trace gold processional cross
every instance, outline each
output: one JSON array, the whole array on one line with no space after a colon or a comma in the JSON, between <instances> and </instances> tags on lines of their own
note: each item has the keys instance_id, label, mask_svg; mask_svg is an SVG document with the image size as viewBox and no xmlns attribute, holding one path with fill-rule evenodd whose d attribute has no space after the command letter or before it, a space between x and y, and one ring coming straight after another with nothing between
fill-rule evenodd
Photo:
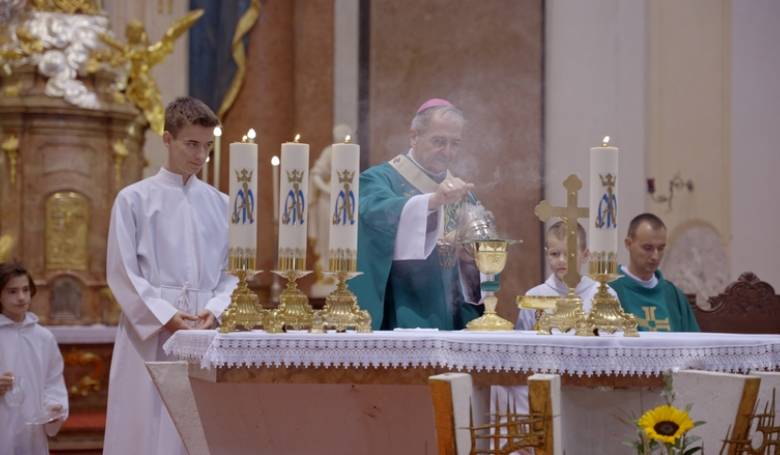
<instances>
[{"instance_id":1,"label":"gold processional cross","mask_svg":"<svg viewBox=\"0 0 780 455\"><path fill-rule=\"evenodd\" d=\"M649 331L654 332L661 330L669 331L670 327L669 318L660 319L656 319L655 313L657 308L643 306L642 309L645 315L645 318L637 318L640 327L644 328Z\"/></svg>"},{"instance_id":2,"label":"gold processional cross","mask_svg":"<svg viewBox=\"0 0 780 455\"><path fill-rule=\"evenodd\" d=\"M582 182L576 175L572 174L564 180L563 185L567 192L566 207L554 207L546 200L541 201L535 208L534 213L543 223L553 217L559 217L564 221L566 233L567 255L567 272L564 277L564 281L570 289L575 289L579 283L581 278L578 268L578 263L577 259L579 252L577 242L578 238L577 233L578 227L577 218L589 218L589 209L586 207L577 207L578 192L582 187Z\"/></svg>"}]
</instances>

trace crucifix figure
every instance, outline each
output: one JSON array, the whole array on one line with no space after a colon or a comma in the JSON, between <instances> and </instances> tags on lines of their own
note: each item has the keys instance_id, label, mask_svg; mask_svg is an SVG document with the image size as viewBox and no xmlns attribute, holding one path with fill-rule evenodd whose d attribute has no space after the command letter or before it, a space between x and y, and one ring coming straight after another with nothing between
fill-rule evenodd
<instances>
[{"instance_id":1,"label":"crucifix figure","mask_svg":"<svg viewBox=\"0 0 780 455\"><path fill-rule=\"evenodd\" d=\"M559 217L564 221L566 232L567 252L567 272L564 277L564 281L570 289L576 288L580 281L581 277L577 265L578 246L577 245L577 219L582 218L588 218L590 210L586 207L577 207L578 192L582 187L582 182L576 175L572 174L564 180L563 185L567 192L566 207L554 207L546 200L541 201L535 208L534 213L543 223L553 217Z\"/></svg>"}]
</instances>

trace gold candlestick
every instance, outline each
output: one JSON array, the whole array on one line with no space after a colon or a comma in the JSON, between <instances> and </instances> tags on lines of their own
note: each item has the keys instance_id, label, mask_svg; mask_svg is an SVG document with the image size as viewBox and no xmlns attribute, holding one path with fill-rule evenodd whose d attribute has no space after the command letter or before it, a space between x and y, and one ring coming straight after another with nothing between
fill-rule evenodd
<instances>
[{"instance_id":1,"label":"gold candlestick","mask_svg":"<svg viewBox=\"0 0 780 455\"><path fill-rule=\"evenodd\" d=\"M347 280L359 276L361 272L354 271L354 261L348 261L341 264L351 264L353 267L331 267L331 272L325 273L338 279L337 289L327 296L325 305L323 309L315 312L311 331L319 333L331 330L342 332L349 330L366 333L371 332L371 317L367 311L359 308L357 297L350 291L346 284ZM331 266L338 263L331 260Z\"/></svg>"},{"instance_id":2,"label":"gold candlestick","mask_svg":"<svg viewBox=\"0 0 780 455\"><path fill-rule=\"evenodd\" d=\"M483 300L485 308L484 315L469 322L466 326L467 330L476 331L498 331L511 330L515 327L511 322L496 314L497 300L495 293L498 289L498 281L495 275L501 273L505 267L507 258L507 248L513 242L508 240L479 240L472 243L477 268L484 274L488 276L488 280L481 285L482 290L487 294Z\"/></svg>"},{"instance_id":3,"label":"gold candlestick","mask_svg":"<svg viewBox=\"0 0 780 455\"><path fill-rule=\"evenodd\" d=\"M612 281L618 277L616 256L614 252L609 253L594 253L590 263L590 274L592 278L600 283L598 291L593 299L591 311L587 319L587 325L592 329L594 334L598 335L600 330L611 334L617 331L623 331L624 336L638 337L636 316L624 312L617 299L608 292L607 282Z\"/></svg>"},{"instance_id":4,"label":"gold candlestick","mask_svg":"<svg viewBox=\"0 0 780 455\"><path fill-rule=\"evenodd\" d=\"M312 326L314 311L310 305L308 298L297 286L297 280L311 273L312 271L296 270L293 263L291 267L279 267L283 269L272 271L277 275L288 280L286 287L279 297L280 302L279 307L269 313L269 320L266 330L271 333L280 333L287 330L310 330ZM280 258L280 265L285 265L285 258Z\"/></svg>"},{"instance_id":5,"label":"gold candlestick","mask_svg":"<svg viewBox=\"0 0 780 455\"><path fill-rule=\"evenodd\" d=\"M231 303L223 314L220 332L225 333L240 331L250 331L256 328L261 328L266 326L268 315L268 310L263 309L259 304L259 300L256 294L248 288L247 284L246 277L249 272L246 268L237 268L230 272L238 278L238 284L231 296Z\"/></svg>"}]
</instances>

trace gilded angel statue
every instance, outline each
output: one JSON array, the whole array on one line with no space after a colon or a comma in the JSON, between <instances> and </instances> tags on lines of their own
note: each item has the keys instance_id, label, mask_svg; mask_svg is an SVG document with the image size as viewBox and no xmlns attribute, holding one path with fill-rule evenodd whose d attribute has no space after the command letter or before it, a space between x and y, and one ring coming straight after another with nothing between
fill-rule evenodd
<instances>
[{"instance_id":1,"label":"gilded angel statue","mask_svg":"<svg viewBox=\"0 0 780 455\"><path fill-rule=\"evenodd\" d=\"M10 253L12 248L14 244L14 238L9 234L4 234L0 236L0 263L10 259Z\"/></svg>"},{"instance_id":2,"label":"gilded angel statue","mask_svg":"<svg viewBox=\"0 0 780 455\"><path fill-rule=\"evenodd\" d=\"M140 21L134 20L127 23L126 32L127 43L121 43L108 34L102 34L101 39L109 48L91 54L90 71L96 71L100 63L105 63L117 67L123 65L128 65L128 78L124 93L127 99L141 109L152 130L162 136L164 124L164 110L159 89L150 72L153 67L163 61L166 56L172 52L175 41L191 27L203 14L203 9L192 11L175 22L166 32L159 42L150 45L144 26Z\"/></svg>"}]
</instances>

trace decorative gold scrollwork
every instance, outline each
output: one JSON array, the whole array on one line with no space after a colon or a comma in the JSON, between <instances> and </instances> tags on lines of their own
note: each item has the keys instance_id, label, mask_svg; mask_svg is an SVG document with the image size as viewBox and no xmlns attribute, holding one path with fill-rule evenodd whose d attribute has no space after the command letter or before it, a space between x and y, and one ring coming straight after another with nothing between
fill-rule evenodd
<instances>
[{"instance_id":1,"label":"decorative gold scrollwork","mask_svg":"<svg viewBox=\"0 0 780 455\"><path fill-rule=\"evenodd\" d=\"M88 251L87 246L89 214L90 210L87 198L79 193L66 191L52 194L46 201L46 227L45 232L46 250L46 270L88 270Z\"/></svg>"},{"instance_id":2,"label":"decorative gold scrollwork","mask_svg":"<svg viewBox=\"0 0 780 455\"><path fill-rule=\"evenodd\" d=\"M70 397L85 397L92 393L97 393L101 391L103 387L102 379L105 375L106 369L105 361L98 355L91 352L78 350L74 350L65 354L64 359L65 365L69 367L91 367L91 370L80 378L75 384L70 385L68 391Z\"/></svg>"}]
</instances>

